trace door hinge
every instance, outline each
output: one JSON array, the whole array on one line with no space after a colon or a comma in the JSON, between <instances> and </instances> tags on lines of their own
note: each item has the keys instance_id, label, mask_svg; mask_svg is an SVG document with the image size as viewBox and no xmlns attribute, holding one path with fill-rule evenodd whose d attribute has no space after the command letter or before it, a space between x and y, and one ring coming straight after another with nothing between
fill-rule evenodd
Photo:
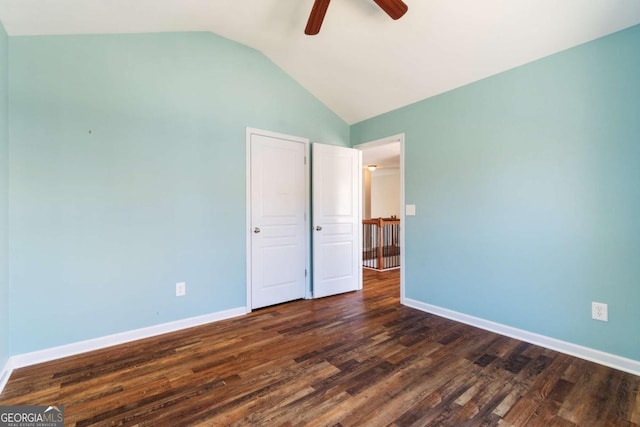
<instances>
[{"instance_id":1,"label":"door hinge","mask_svg":"<svg viewBox=\"0 0 640 427\"><path fill-rule=\"evenodd\" d=\"M308 157L304 156L304 163L306 166L307 162L307 158Z\"/></svg>"},{"instance_id":2,"label":"door hinge","mask_svg":"<svg viewBox=\"0 0 640 427\"><path fill-rule=\"evenodd\" d=\"M306 278L308 273L306 268L305 270L305 278Z\"/></svg>"}]
</instances>

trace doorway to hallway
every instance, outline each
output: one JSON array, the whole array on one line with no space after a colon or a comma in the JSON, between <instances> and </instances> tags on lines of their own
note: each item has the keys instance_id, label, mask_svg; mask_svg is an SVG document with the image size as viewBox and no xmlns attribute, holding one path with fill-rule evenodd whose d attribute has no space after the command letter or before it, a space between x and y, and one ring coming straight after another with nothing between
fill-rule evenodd
<instances>
[{"instance_id":1,"label":"doorway to hallway","mask_svg":"<svg viewBox=\"0 0 640 427\"><path fill-rule=\"evenodd\" d=\"M363 275L372 276L367 270L382 271L398 269L398 283L401 299L404 300L404 223L405 219L404 210L404 134L401 134L354 146L362 152L362 199L361 203L363 223L363 248L362 255ZM363 288L368 281L363 278Z\"/></svg>"}]
</instances>

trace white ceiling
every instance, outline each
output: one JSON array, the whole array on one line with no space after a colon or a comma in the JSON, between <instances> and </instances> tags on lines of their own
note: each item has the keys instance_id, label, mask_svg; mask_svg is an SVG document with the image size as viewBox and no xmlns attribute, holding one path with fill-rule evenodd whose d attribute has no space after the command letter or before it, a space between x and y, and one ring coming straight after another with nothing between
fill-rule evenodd
<instances>
[{"instance_id":1,"label":"white ceiling","mask_svg":"<svg viewBox=\"0 0 640 427\"><path fill-rule=\"evenodd\" d=\"M393 22L372 0L336 0L331 3L319 36L304 36L303 31L314 0L0 0L0 19L9 35L167 32L176 31L211 31L261 51L346 121L351 124L452 89L605 35L640 23L640 0L405 0L410 9L402 19Z\"/></svg>"},{"instance_id":2,"label":"white ceiling","mask_svg":"<svg viewBox=\"0 0 640 427\"><path fill-rule=\"evenodd\" d=\"M383 169L384 168L396 169L400 167L401 147L401 142L393 142L379 145L362 150L362 160L363 168L365 168L369 165L374 164L379 168Z\"/></svg>"}]
</instances>

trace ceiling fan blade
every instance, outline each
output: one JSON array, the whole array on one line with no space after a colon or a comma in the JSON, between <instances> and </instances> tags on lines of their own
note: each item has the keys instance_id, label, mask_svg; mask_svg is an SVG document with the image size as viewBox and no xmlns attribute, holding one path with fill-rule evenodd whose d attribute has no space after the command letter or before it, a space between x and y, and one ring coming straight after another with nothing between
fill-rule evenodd
<instances>
[{"instance_id":1,"label":"ceiling fan blade","mask_svg":"<svg viewBox=\"0 0 640 427\"><path fill-rule=\"evenodd\" d=\"M305 34L310 35L315 35L319 33L321 27L327 10L330 2L330 0L315 0L314 4L309 17L305 30Z\"/></svg>"},{"instance_id":2,"label":"ceiling fan blade","mask_svg":"<svg viewBox=\"0 0 640 427\"><path fill-rule=\"evenodd\" d=\"M403 16L408 10L408 6L401 0L374 0L376 4L388 14L392 19L396 20Z\"/></svg>"}]
</instances>

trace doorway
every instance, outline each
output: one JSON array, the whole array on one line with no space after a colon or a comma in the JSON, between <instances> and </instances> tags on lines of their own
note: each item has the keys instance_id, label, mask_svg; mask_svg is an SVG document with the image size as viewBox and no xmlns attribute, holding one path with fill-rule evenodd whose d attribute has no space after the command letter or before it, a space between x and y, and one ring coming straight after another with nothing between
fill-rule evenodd
<instances>
[{"instance_id":1,"label":"doorway","mask_svg":"<svg viewBox=\"0 0 640 427\"><path fill-rule=\"evenodd\" d=\"M362 152L362 197L361 206L363 221L363 267L386 271L393 269L397 262L400 271L399 282L401 302L404 303L405 242L404 181L404 133L354 146ZM387 235L371 236L375 241L385 239L385 243L370 246L376 246L375 252L379 252L379 257L367 250L367 230L379 230ZM396 224L398 229L394 231ZM370 259L367 263L366 258Z\"/></svg>"}]
</instances>

